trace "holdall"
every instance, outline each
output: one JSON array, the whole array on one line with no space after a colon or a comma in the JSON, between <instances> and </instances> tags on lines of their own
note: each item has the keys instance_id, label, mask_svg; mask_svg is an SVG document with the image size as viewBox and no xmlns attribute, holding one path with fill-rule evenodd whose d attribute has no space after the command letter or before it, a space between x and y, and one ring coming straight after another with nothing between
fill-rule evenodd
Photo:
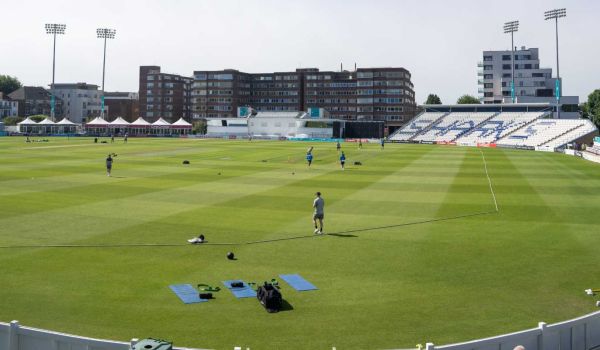
<instances>
[{"instance_id":1,"label":"holdall","mask_svg":"<svg viewBox=\"0 0 600 350\"><path fill-rule=\"evenodd\" d=\"M131 347L131 350L172 350L172 343L164 340L149 338L140 340L140 341Z\"/></svg>"},{"instance_id":2,"label":"holdall","mask_svg":"<svg viewBox=\"0 0 600 350\"><path fill-rule=\"evenodd\" d=\"M269 283L265 282L265 284L259 287L257 293L257 298L269 313L274 313L280 311L282 304L282 296L280 292L276 287Z\"/></svg>"},{"instance_id":3,"label":"holdall","mask_svg":"<svg viewBox=\"0 0 600 350\"><path fill-rule=\"evenodd\" d=\"M202 292L200 293L199 294L199 298L202 299L211 299L213 298L213 294L211 293L205 293L207 292L203 293Z\"/></svg>"}]
</instances>

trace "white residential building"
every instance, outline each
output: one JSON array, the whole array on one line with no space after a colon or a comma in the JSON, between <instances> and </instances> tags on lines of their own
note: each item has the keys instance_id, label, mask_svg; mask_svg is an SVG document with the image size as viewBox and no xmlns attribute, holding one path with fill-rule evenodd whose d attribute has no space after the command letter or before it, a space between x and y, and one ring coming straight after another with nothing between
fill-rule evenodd
<instances>
[{"instance_id":1,"label":"white residential building","mask_svg":"<svg viewBox=\"0 0 600 350\"><path fill-rule=\"evenodd\" d=\"M514 87L515 103L549 103L556 104L556 85L557 79L552 77L552 68L540 68L539 48L527 48L523 46L514 52ZM511 103L512 59L512 51L508 50L501 51L483 51L483 61L478 63L478 85L479 99L485 104ZM565 96L561 91L561 118L579 118L577 111L579 100L577 96Z\"/></svg>"},{"instance_id":2,"label":"white residential building","mask_svg":"<svg viewBox=\"0 0 600 350\"><path fill-rule=\"evenodd\" d=\"M75 123L83 123L101 115L101 103L102 91L99 91L97 85L82 83L65 83L63 84L54 84L54 94L63 101L63 116ZM107 114L107 107L105 107L105 114Z\"/></svg>"}]
</instances>

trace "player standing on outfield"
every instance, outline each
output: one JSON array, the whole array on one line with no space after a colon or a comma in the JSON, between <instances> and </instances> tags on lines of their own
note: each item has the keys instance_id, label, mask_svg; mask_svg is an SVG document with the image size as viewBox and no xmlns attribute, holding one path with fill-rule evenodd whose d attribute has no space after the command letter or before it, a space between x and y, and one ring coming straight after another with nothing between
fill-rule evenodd
<instances>
[{"instance_id":1,"label":"player standing on outfield","mask_svg":"<svg viewBox=\"0 0 600 350\"><path fill-rule=\"evenodd\" d=\"M125 133L124 138L124 143L127 143L128 139L128 135L129 134Z\"/></svg>"},{"instance_id":2,"label":"player standing on outfield","mask_svg":"<svg viewBox=\"0 0 600 350\"><path fill-rule=\"evenodd\" d=\"M341 148L341 145L339 141L338 140L336 147L337 151L339 152Z\"/></svg>"},{"instance_id":3,"label":"player standing on outfield","mask_svg":"<svg viewBox=\"0 0 600 350\"><path fill-rule=\"evenodd\" d=\"M385 139L383 137L381 140L381 148L383 151L385 143Z\"/></svg>"},{"instance_id":4,"label":"player standing on outfield","mask_svg":"<svg viewBox=\"0 0 600 350\"><path fill-rule=\"evenodd\" d=\"M359 141L358 148L361 149L362 149L362 145L363 147L362 143L362 139L359 139Z\"/></svg>"},{"instance_id":5,"label":"player standing on outfield","mask_svg":"<svg viewBox=\"0 0 600 350\"><path fill-rule=\"evenodd\" d=\"M314 233L317 234L323 234L323 230L324 208L324 201L322 197L320 192L316 192L316 194L317 198L314 199L313 204L314 211L313 218L314 227L315 227ZM317 219L319 222L319 227L317 224Z\"/></svg>"},{"instance_id":6,"label":"player standing on outfield","mask_svg":"<svg viewBox=\"0 0 600 350\"><path fill-rule=\"evenodd\" d=\"M107 176L111 177L111 172L112 168L113 158L112 159L111 154L108 154L108 157L106 158L106 162Z\"/></svg>"},{"instance_id":7,"label":"player standing on outfield","mask_svg":"<svg viewBox=\"0 0 600 350\"><path fill-rule=\"evenodd\" d=\"M344 153L342 150L342 152L339 159L340 161L341 169L344 170L345 168L345 164L346 158Z\"/></svg>"},{"instance_id":8,"label":"player standing on outfield","mask_svg":"<svg viewBox=\"0 0 600 350\"><path fill-rule=\"evenodd\" d=\"M306 159L308 163L308 167L310 167L312 162L313 158L312 152L308 152L306 155Z\"/></svg>"}]
</instances>

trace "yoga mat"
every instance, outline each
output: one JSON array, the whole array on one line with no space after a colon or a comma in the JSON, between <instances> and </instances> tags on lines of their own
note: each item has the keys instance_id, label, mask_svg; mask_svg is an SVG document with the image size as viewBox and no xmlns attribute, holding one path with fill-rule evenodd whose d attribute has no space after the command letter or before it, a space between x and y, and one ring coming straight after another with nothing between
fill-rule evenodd
<instances>
[{"instance_id":1,"label":"yoga mat","mask_svg":"<svg viewBox=\"0 0 600 350\"><path fill-rule=\"evenodd\" d=\"M256 291L253 290L249 285L244 282L240 280L227 280L229 281L225 281L221 282L233 293L236 298L244 298L255 297L257 296ZM230 284L235 282L241 282L243 283L243 287L235 288L231 286L232 285Z\"/></svg>"},{"instance_id":2,"label":"yoga mat","mask_svg":"<svg viewBox=\"0 0 600 350\"><path fill-rule=\"evenodd\" d=\"M200 299L198 291L189 284L181 284L179 285L170 285L169 287L180 299L184 304L199 303L209 301L206 299Z\"/></svg>"},{"instance_id":3,"label":"yoga mat","mask_svg":"<svg viewBox=\"0 0 600 350\"><path fill-rule=\"evenodd\" d=\"M287 283L293 288L298 291L302 291L317 290L318 288L314 286L314 285L307 281L298 274L289 274L285 275L279 275L279 277L285 281Z\"/></svg>"}]
</instances>

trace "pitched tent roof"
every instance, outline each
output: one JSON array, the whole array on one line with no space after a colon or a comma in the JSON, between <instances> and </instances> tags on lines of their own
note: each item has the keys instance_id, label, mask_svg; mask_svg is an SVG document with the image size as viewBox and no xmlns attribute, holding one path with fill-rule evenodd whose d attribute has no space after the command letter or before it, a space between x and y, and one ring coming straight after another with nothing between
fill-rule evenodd
<instances>
[{"instance_id":1,"label":"pitched tent roof","mask_svg":"<svg viewBox=\"0 0 600 350\"><path fill-rule=\"evenodd\" d=\"M121 117L119 117L114 120L115 121L110 122L110 125L119 126L127 126L131 124L125 120Z\"/></svg>"},{"instance_id":2,"label":"pitched tent roof","mask_svg":"<svg viewBox=\"0 0 600 350\"><path fill-rule=\"evenodd\" d=\"M139 128L150 127L151 125L150 123L145 120L141 117L140 117L130 124L130 127L135 127Z\"/></svg>"},{"instance_id":3,"label":"pitched tent roof","mask_svg":"<svg viewBox=\"0 0 600 350\"><path fill-rule=\"evenodd\" d=\"M162 128L164 127L168 127L172 125L170 123L166 121L161 117L156 121L153 124L152 122L152 127Z\"/></svg>"},{"instance_id":4,"label":"pitched tent roof","mask_svg":"<svg viewBox=\"0 0 600 350\"><path fill-rule=\"evenodd\" d=\"M34 121L28 117L26 119L16 124L19 125L37 125L37 122Z\"/></svg>"},{"instance_id":5,"label":"pitched tent roof","mask_svg":"<svg viewBox=\"0 0 600 350\"><path fill-rule=\"evenodd\" d=\"M51 120L48 117L46 118L37 124L40 125L53 125L57 124L55 122Z\"/></svg>"},{"instance_id":6,"label":"pitched tent roof","mask_svg":"<svg viewBox=\"0 0 600 350\"><path fill-rule=\"evenodd\" d=\"M110 123L100 117L96 117L96 118L86 124L86 126L103 126L105 127L109 125Z\"/></svg>"},{"instance_id":7,"label":"pitched tent roof","mask_svg":"<svg viewBox=\"0 0 600 350\"><path fill-rule=\"evenodd\" d=\"M64 118L55 124L60 125L76 125L78 124L74 123L65 117L66 118Z\"/></svg>"},{"instance_id":8,"label":"pitched tent roof","mask_svg":"<svg viewBox=\"0 0 600 350\"><path fill-rule=\"evenodd\" d=\"M172 128L192 128L192 124L186 121L181 117L181 118L172 124L171 125Z\"/></svg>"}]
</instances>

